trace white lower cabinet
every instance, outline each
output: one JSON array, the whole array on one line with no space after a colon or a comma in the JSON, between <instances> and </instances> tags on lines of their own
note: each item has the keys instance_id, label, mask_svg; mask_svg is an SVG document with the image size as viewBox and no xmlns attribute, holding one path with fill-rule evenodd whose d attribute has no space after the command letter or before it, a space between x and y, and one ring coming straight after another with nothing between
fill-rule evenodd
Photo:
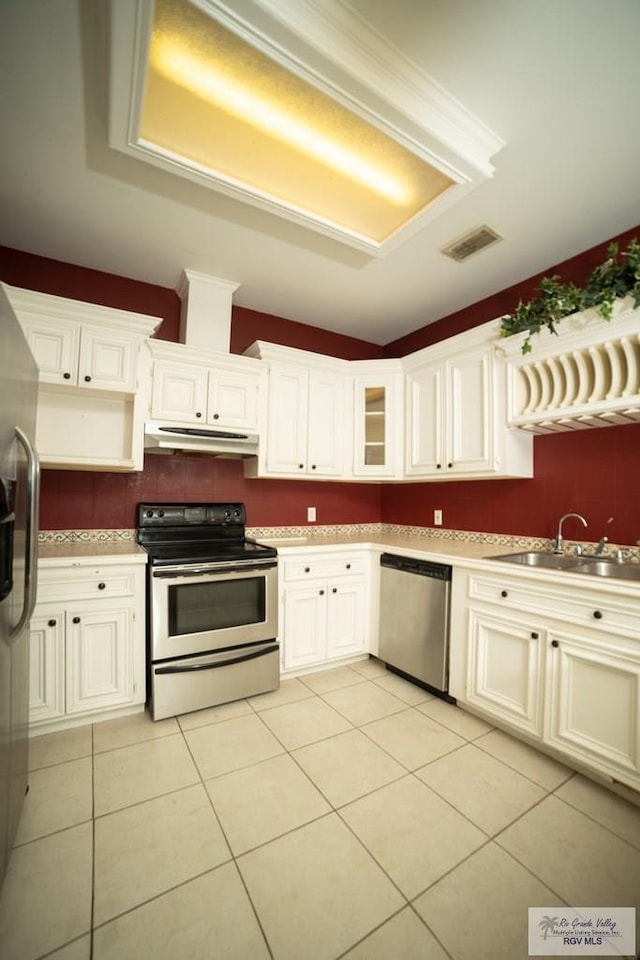
<instances>
[{"instance_id":1,"label":"white lower cabinet","mask_svg":"<svg viewBox=\"0 0 640 960\"><path fill-rule=\"evenodd\" d=\"M144 564L117 564L101 568L49 567L41 569L38 577L40 598L31 621L30 677L30 726L35 729L49 724L52 729L102 718L115 711L126 713L142 707L146 698L145 675Z\"/></svg>"},{"instance_id":2,"label":"white lower cabinet","mask_svg":"<svg viewBox=\"0 0 640 960\"><path fill-rule=\"evenodd\" d=\"M366 653L369 648L370 596L369 561L368 554L331 555L315 553L304 558L286 559L281 563L282 578L281 607L283 666L284 671L293 671Z\"/></svg>"},{"instance_id":3,"label":"white lower cabinet","mask_svg":"<svg viewBox=\"0 0 640 960\"><path fill-rule=\"evenodd\" d=\"M636 586L601 585L589 577L588 584L564 574L551 580L497 572L481 572L455 568L452 599L450 692L458 701L517 734L585 770L638 791L640 787L640 640L637 627L640 617L640 594Z\"/></svg>"}]
</instances>

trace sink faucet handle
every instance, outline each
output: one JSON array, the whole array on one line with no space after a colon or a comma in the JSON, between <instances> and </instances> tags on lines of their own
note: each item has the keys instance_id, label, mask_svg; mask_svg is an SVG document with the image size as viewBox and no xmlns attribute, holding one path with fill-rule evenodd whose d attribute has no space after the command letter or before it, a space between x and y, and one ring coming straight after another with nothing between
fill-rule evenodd
<instances>
[{"instance_id":1,"label":"sink faucet handle","mask_svg":"<svg viewBox=\"0 0 640 960\"><path fill-rule=\"evenodd\" d=\"M607 536L600 537L600 539L594 552L595 556L601 555L604 549L605 545L609 542Z\"/></svg>"}]
</instances>

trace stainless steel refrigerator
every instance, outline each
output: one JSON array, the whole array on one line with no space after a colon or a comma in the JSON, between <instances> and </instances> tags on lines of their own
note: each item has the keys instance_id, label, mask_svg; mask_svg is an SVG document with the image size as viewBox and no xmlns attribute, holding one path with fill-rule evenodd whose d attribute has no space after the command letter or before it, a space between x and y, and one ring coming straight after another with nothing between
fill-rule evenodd
<instances>
[{"instance_id":1,"label":"stainless steel refrigerator","mask_svg":"<svg viewBox=\"0 0 640 960\"><path fill-rule=\"evenodd\" d=\"M4 287L0 283L0 884L4 878L27 787L29 663L29 620L35 604L39 478L39 467L34 445L38 374L36 365Z\"/></svg>"}]
</instances>

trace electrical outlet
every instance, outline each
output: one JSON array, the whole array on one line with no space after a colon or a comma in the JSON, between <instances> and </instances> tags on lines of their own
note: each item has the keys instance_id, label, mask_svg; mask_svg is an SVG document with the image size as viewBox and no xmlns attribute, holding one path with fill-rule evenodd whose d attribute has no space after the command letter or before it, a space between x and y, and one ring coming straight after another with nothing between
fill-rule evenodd
<instances>
[{"instance_id":1,"label":"electrical outlet","mask_svg":"<svg viewBox=\"0 0 640 960\"><path fill-rule=\"evenodd\" d=\"M434 525L439 526L443 524L442 510L434 510Z\"/></svg>"},{"instance_id":2,"label":"electrical outlet","mask_svg":"<svg viewBox=\"0 0 640 960\"><path fill-rule=\"evenodd\" d=\"M307 508L307 522L316 522L316 506L312 506Z\"/></svg>"}]
</instances>

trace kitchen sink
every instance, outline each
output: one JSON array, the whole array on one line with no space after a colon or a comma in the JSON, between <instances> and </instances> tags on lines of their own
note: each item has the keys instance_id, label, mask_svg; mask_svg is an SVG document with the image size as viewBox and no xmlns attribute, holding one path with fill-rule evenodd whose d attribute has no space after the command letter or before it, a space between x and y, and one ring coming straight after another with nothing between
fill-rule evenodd
<instances>
[{"instance_id":1,"label":"kitchen sink","mask_svg":"<svg viewBox=\"0 0 640 960\"><path fill-rule=\"evenodd\" d=\"M610 559L594 557L557 555L538 551L523 552L489 557L485 559L495 560L537 568L565 571L592 576L619 579L640 582L640 563L631 563Z\"/></svg>"},{"instance_id":2,"label":"kitchen sink","mask_svg":"<svg viewBox=\"0 0 640 960\"><path fill-rule=\"evenodd\" d=\"M566 556L534 551L495 556L486 558L528 566L549 569L567 570L573 568L576 564L580 562L581 558Z\"/></svg>"}]
</instances>

